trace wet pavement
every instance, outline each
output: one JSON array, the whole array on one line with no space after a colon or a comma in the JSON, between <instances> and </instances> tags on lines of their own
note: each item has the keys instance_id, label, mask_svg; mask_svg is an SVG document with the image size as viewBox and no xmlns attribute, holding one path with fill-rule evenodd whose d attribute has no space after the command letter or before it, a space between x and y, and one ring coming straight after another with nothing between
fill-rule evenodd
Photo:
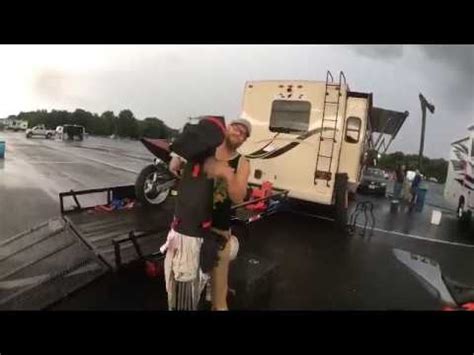
<instances>
[{"instance_id":1,"label":"wet pavement","mask_svg":"<svg viewBox=\"0 0 474 355\"><path fill-rule=\"evenodd\" d=\"M21 232L59 214L58 194L63 191L86 189L108 186L133 184L137 174L144 166L152 161L153 157L139 142L126 140L114 140L103 138L90 137L81 142L65 142L38 138L26 139L24 133L18 132L0 132L6 143L6 152L5 159L0 160L0 240Z\"/></svg>"},{"instance_id":2,"label":"wet pavement","mask_svg":"<svg viewBox=\"0 0 474 355\"><path fill-rule=\"evenodd\" d=\"M252 226L250 248L262 255L280 264L279 277L271 301L271 308L276 309L351 310L424 310L441 308L436 298L402 265L394 258L393 249L398 248L433 258L439 262L444 273L457 280L469 284L474 284L474 248L469 245L451 245L413 238L409 235L400 235L375 231L372 236L348 235L336 232L332 222L293 213L283 213L271 217Z\"/></svg>"},{"instance_id":3,"label":"wet pavement","mask_svg":"<svg viewBox=\"0 0 474 355\"><path fill-rule=\"evenodd\" d=\"M451 278L469 284L474 284L474 230L460 227L453 212L444 202L442 196L443 185L429 184L426 204L421 212L409 212L404 209L392 214L388 198L358 195L356 200L373 202L376 223L373 235L362 236L357 233L351 236L337 231L330 220L318 218L326 211L307 206L280 213L252 224L249 237L243 244L243 250L250 250L279 264L269 303L269 309L352 310L422 309L439 309L440 305L435 296L394 257L393 249L398 248L433 258L439 262L443 271ZM58 193L72 189L86 189L118 185L133 184L137 174L153 158L139 142L114 140L91 137L82 142L69 143L39 139L26 139L22 133L2 133L7 142L6 158L0 168L0 240L11 236L59 214ZM118 289L116 279L110 276L109 288L106 279L83 291L83 298L77 297L69 303L69 309L111 309L106 304L111 292ZM148 306L140 305L144 298L131 298L126 309L154 309L145 295ZM433 209L443 212L441 223L437 226L430 223ZM57 309L68 309L67 302ZM119 310L123 302L114 303ZM90 304L92 299L104 301ZM125 290L117 293L126 295Z\"/></svg>"}]
</instances>

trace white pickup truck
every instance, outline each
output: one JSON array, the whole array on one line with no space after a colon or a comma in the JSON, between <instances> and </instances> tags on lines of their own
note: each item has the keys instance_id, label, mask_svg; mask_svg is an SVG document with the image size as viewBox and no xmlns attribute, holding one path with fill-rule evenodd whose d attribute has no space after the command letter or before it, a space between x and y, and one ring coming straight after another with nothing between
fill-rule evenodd
<instances>
[{"instance_id":1,"label":"white pickup truck","mask_svg":"<svg viewBox=\"0 0 474 355\"><path fill-rule=\"evenodd\" d=\"M41 136L47 139L49 139L53 138L56 132L55 130L50 130L46 129L44 125L39 125L27 130L26 131L26 138L30 138L36 136Z\"/></svg>"}]
</instances>

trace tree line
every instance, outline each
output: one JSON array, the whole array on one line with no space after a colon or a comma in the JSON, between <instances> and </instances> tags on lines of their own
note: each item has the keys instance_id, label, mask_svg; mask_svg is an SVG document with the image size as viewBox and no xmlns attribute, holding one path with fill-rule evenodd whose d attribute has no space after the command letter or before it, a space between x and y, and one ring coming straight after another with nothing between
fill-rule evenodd
<instances>
[{"instance_id":1,"label":"tree line","mask_svg":"<svg viewBox=\"0 0 474 355\"><path fill-rule=\"evenodd\" d=\"M17 115L11 115L7 119L16 119L28 121L28 127L33 127L37 125L44 124L47 129L56 129L57 126L68 124L74 124L84 126L87 133L99 136L109 136L114 135L120 137L137 139L141 137L165 139L171 139L177 135L178 131L167 126L161 119L154 117L148 117L143 120L136 119L131 110L126 109L121 111L117 116L111 111L104 112L100 115L81 109L76 109L73 113L65 110L53 110L49 112L46 110L41 110L26 112L21 112Z\"/></svg>"},{"instance_id":2,"label":"tree line","mask_svg":"<svg viewBox=\"0 0 474 355\"><path fill-rule=\"evenodd\" d=\"M404 154L403 152L397 151L397 152L382 155L378 162L377 166L381 168L381 169L394 170L400 165L405 165L407 170L416 170L418 167L418 154ZM444 159L433 159L423 156L422 159L422 164L421 173L428 178L434 177L441 183L445 183L448 169L448 162Z\"/></svg>"}]
</instances>

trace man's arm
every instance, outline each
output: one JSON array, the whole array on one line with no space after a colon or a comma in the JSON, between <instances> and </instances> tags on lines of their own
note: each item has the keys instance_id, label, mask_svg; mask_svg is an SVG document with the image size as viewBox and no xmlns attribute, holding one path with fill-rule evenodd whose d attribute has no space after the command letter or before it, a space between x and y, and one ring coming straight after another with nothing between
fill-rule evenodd
<instances>
[{"instance_id":1,"label":"man's arm","mask_svg":"<svg viewBox=\"0 0 474 355\"><path fill-rule=\"evenodd\" d=\"M229 196L233 203L242 203L247 193L248 182L248 178L250 173L250 164L248 160L242 157L236 173L230 172L226 177L227 183Z\"/></svg>"}]
</instances>

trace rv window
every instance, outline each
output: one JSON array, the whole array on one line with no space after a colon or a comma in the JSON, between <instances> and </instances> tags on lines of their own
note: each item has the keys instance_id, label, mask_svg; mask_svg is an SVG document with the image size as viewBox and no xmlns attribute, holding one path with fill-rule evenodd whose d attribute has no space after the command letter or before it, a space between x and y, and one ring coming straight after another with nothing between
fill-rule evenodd
<instances>
[{"instance_id":1,"label":"rv window","mask_svg":"<svg viewBox=\"0 0 474 355\"><path fill-rule=\"evenodd\" d=\"M307 101L298 101L276 100L272 102L272 108L270 120L270 131L275 132L281 132L286 133L306 131L308 130L309 126L311 107L311 103Z\"/></svg>"},{"instance_id":2,"label":"rv window","mask_svg":"<svg viewBox=\"0 0 474 355\"><path fill-rule=\"evenodd\" d=\"M346 130L345 141L349 143L358 143L359 141L361 128L361 124L362 122L360 118L351 116L347 119L346 124Z\"/></svg>"}]
</instances>

